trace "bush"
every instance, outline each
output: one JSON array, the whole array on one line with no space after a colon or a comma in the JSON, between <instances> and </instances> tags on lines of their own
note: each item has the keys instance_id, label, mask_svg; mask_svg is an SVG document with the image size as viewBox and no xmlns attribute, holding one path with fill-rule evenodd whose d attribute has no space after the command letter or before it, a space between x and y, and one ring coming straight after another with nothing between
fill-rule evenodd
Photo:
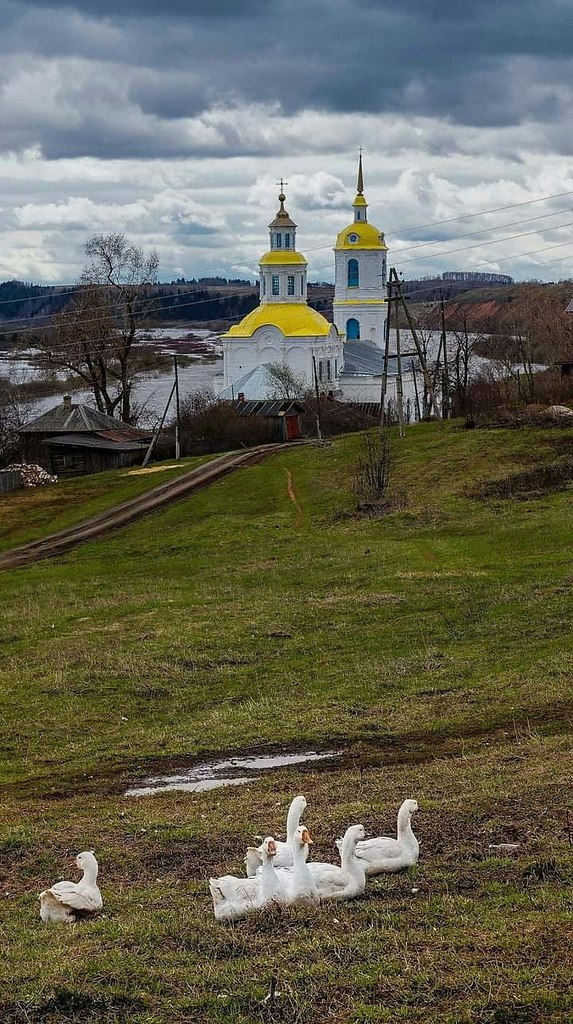
<instances>
[{"instance_id":1,"label":"bush","mask_svg":"<svg viewBox=\"0 0 573 1024\"><path fill-rule=\"evenodd\" d=\"M391 466L391 450L389 434L385 429L377 433L369 433L364 435L362 445L362 451L356 462L354 472L354 489L359 501L359 506L366 504L382 505L387 495Z\"/></svg>"}]
</instances>

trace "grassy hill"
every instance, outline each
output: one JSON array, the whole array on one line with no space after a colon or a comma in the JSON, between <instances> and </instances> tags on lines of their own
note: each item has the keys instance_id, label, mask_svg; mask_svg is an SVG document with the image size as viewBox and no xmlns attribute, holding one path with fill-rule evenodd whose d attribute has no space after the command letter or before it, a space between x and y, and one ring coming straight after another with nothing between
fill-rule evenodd
<instances>
[{"instance_id":1,"label":"grassy hill","mask_svg":"<svg viewBox=\"0 0 573 1024\"><path fill-rule=\"evenodd\" d=\"M418 426L395 444L391 511L379 518L355 517L351 482L360 436L283 452L101 542L77 549L65 559L4 573L0 713L2 717L0 853L4 910L0 925L6 983L0 985L1 1021L214 1022L423 1022L429 1024L518 1024L572 1020L570 940L572 853L566 824L572 773L571 493L538 489L534 468L570 459L573 430L466 431L451 424ZM407 795L418 798L421 859L413 872L369 883L364 900L342 905L263 914L230 928L214 923L205 878L242 867L243 850L255 835L282 832L289 799L304 791L317 859L333 858L333 840L350 821L363 821L370 835L393 830L397 806ZM272 773L253 784L197 794L168 793L140 799L123 797L127 782L204 754L270 747L338 749L341 759ZM94 847L100 860L106 916L70 930L40 924L35 894L65 871L67 856ZM263 1002L274 973L281 993L274 1008ZM503 842L520 843L512 855L488 848Z\"/></svg>"}]
</instances>

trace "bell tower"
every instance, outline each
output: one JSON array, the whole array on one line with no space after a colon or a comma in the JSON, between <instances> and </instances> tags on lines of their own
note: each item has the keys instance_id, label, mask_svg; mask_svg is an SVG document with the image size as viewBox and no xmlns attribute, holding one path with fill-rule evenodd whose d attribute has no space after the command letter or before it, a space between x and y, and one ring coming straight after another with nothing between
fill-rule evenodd
<instances>
[{"instance_id":1,"label":"bell tower","mask_svg":"<svg viewBox=\"0 0 573 1024\"><path fill-rule=\"evenodd\" d=\"M335 291L333 305L334 323L347 341L368 341L383 347L386 307L387 248L383 233L368 221L368 204L364 195L364 181L362 155L360 151L356 194L353 204L353 222L339 233L335 247Z\"/></svg>"}]
</instances>

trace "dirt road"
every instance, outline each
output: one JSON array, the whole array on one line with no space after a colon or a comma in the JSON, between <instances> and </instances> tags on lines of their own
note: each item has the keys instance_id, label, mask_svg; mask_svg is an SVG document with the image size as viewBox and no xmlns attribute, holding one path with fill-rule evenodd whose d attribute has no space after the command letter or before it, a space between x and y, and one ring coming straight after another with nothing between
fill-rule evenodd
<instances>
[{"instance_id":1,"label":"dirt road","mask_svg":"<svg viewBox=\"0 0 573 1024\"><path fill-rule=\"evenodd\" d=\"M259 461L267 456L285 448L284 444L258 446L239 453L226 454L208 462L135 498L114 507L76 525L43 538L0 553L0 570L23 566L42 559L55 557L84 542L97 539L147 514L165 506L209 484L242 467Z\"/></svg>"}]
</instances>

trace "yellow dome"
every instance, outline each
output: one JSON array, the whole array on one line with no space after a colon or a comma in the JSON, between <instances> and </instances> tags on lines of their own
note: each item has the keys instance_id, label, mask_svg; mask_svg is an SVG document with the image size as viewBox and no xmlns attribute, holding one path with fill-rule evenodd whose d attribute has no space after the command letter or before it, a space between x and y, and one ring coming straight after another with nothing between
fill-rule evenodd
<instances>
[{"instance_id":1,"label":"yellow dome","mask_svg":"<svg viewBox=\"0 0 573 1024\"><path fill-rule=\"evenodd\" d=\"M385 243L383 234L373 225L367 222L362 222L356 221L348 226L339 233L337 237L335 249L339 250L344 249L350 250L357 249L380 249L385 250L388 248Z\"/></svg>"},{"instance_id":2,"label":"yellow dome","mask_svg":"<svg viewBox=\"0 0 573 1024\"><path fill-rule=\"evenodd\" d=\"M259 266L272 265L302 265L306 266L307 262L304 256L300 253L294 250L282 249L278 249L267 252L263 255L259 262Z\"/></svg>"},{"instance_id":3,"label":"yellow dome","mask_svg":"<svg viewBox=\"0 0 573 1024\"><path fill-rule=\"evenodd\" d=\"M239 324L232 327L223 337L251 337L259 327L270 326L278 328L285 337L312 337L317 336L326 337L330 332L332 325L318 312L312 309L304 303L266 303L247 314Z\"/></svg>"}]
</instances>

